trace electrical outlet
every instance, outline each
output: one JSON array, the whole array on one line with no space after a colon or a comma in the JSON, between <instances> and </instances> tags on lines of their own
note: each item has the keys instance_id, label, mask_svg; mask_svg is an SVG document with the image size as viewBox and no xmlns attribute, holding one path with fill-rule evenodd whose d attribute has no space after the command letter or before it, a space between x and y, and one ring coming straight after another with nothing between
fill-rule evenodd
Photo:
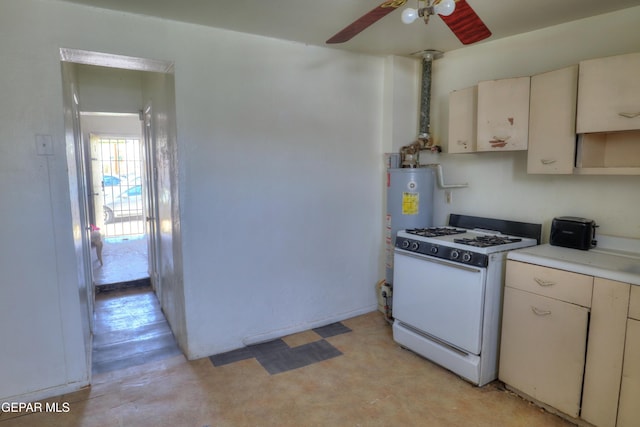
<instances>
[{"instance_id":1,"label":"electrical outlet","mask_svg":"<svg viewBox=\"0 0 640 427\"><path fill-rule=\"evenodd\" d=\"M36 135L36 151L38 155L45 156L53 156L53 139L51 135Z\"/></svg>"},{"instance_id":2,"label":"electrical outlet","mask_svg":"<svg viewBox=\"0 0 640 427\"><path fill-rule=\"evenodd\" d=\"M452 202L452 194L451 190L445 190L445 199L447 204L451 204Z\"/></svg>"}]
</instances>

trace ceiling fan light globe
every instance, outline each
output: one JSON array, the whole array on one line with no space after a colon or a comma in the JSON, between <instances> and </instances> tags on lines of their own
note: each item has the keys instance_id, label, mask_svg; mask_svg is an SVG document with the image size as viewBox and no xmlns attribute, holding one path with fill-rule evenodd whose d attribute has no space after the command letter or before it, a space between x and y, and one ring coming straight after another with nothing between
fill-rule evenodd
<instances>
[{"instance_id":1,"label":"ceiling fan light globe","mask_svg":"<svg viewBox=\"0 0 640 427\"><path fill-rule=\"evenodd\" d=\"M455 10L455 1L453 0L443 0L434 6L434 11L438 14L444 16L448 16L452 14Z\"/></svg>"},{"instance_id":2,"label":"ceiling fan light globe","mask_svg":"<svg viewBox=\"0 0 640 427\"><path fill-rule=\"evenodd\" d=\"M408 8L404 10L403 11L401 15L401 19L404 24L410 24L414 22L418 17L418 11L412 8Z\"/></svg>"}]
</instances>

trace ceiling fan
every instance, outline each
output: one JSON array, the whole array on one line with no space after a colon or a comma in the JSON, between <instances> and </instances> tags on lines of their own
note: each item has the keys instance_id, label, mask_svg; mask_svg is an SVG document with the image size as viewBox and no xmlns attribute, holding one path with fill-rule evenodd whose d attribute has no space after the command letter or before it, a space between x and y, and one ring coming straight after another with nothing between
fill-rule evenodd
<instances>
[{"instance_id":1,"label":"ceiling fan","mask_svg":"<svg viewBox=\"0 0 640 427\"><path fill-rule=\"evenodd\" d=\"M477 42L491 36L491 32L471 7L466 0L424 0L425 7L414 9L408 8L403 11L402 16L403 23L410 23L420 17L427 23L431 15L438 14L445 23L464 45ZM349 40L394 10L406 4L408 0L387 0L353 22L326 41L327 44L343 43Z\"/></svg>"}]
</instances>

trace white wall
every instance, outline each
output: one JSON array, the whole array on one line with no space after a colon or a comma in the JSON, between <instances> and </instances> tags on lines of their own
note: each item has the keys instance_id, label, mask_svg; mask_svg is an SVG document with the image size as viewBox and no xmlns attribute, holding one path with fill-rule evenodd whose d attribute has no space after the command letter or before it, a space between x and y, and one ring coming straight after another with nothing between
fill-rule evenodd
<instances>
[{"instance_id":1,"label":"white wall","mask_svg":"<svg viewBox=\"0 0 640 427\"><path fill-rule=\"evenodd\" d=\"M186 33L193 51L202 55L176 52L176 91L180 168L180 192L186 310L190 357L205 356L370 311L376 307L374 287L380 275L382 175L381 120L384 59L194 27Z\"/></svg>"},{"instance_id":2,"label":"white wall","mask_svg":"<svg viewBox=\"0 0 640 427\"><path fill-rule=\"evenodd\" d=\"M75 256L74 236L78 230L72 227L64 127L61 69L57 51L41 41L47 39L28 25L35 23L24 15L25 10L34 9L34 4L13 1L1 3L0 24L3 35L0 39L0 157L0 216L3 222L0 233L0 270L2 274L0 289L0 322L3 326L0 333L0 396L39 396L67 391L87 384L88 374L81 320L86 313L81 311L79 289L86 285L80 282ZM40 156L36 154L35 134L51 135L54 155ZM35 21L44 28L43 18Z\"/></svg>"},{"instance_id":3,"label":"white wall","mask_svg":"<svg viewBox=\"0 0 640 427\"><path fill-rule=\"evenodd\" d=\"M543 223L543 239L548 240L550 222L555 216L568 215L581 216L595 219L601 225L597 233L640 238L640 176L546 176L526 174L526 152L423 155L421 159L425 163L439 162L443 165L446 181L453 183L470 182L468 189L453 190L453 202L447 206L443 190L436 194L436 221L444 224L450 212L511 219ZM437 141L446 150L448 134L448 95L450 91L470 86L482 80L530 75L560 68L586 59L640 51L640 33L637 26L640 21L640 6L631 9L582 20L506 39L468 47L449 52L434 63L432 91L432 130Z\"/></svg>"},{"instance_id":4,"label":"white wall","mask_svg":"<svg viewBox=\"0 0 640 427\"><path fill-rule=\"evenodd\" d=\"M65 141L61 72L59 49L63 47L170 61L175 62L177 137L166 158L180 167L174 176L167 177L171 190L162 194L173 213L177 213L181 235L168 246L174 254L183 255L184 275L175 278L177 292L183 291L184 304L175 296L174 318L185 317L179 329L189 340L181 345L192 359L237 347L249 342L303 329L376 309L374 285L382 275L382 108L384 59L85 7L48 0L5 0L0 7L0 91L0 192L2 199L0 322L9 326L0 330L0 399L10 400L46 397L83 386L89 378L81 320L85 310L78 297L81 286L76 259L76 234L70 208L78 193L69 190L67 157L74 154ZM54 155L36 155L35 134L53 135ZM159 110L156 120L166 120L171 111L165 106Z\"/></svg>"}]
</instances>

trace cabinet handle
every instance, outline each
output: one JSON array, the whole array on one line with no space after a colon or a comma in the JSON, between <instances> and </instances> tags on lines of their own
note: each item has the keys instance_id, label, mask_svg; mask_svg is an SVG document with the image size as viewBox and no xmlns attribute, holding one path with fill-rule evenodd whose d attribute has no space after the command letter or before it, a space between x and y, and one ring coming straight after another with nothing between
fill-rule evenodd
<instances>
[{"instance_id":1,"label":"cabinet handle","mask_svg":"<svg viewBox=\"0 0 640 427\"><path fill-rule=\"evenodd\" d=\"M538 285L546 287L549 286L555 285L556 283L551 281L547 281L539 278L534 278L534 280Z\"/></svg>"},{"instance_id":2,"label":"cabinet handle","mask_svg":"<svg viewBox=\"0 0 640 427\"><path fill-rule=\"evenodd\" d=\"M540 162L544 165L552 164L556 162L556 160L554 159L541 159Z\"/></svg>"},{"instance_id":3,"label":"cabinet handle","mask_svg":"<svg viewBox=\"0 0 640 427\"><path fill-rule=\"evenodd\" d=\"M532 306L531 305L531 309L533 313L539 316L542 316L551 315L551 311L549 310L541 310L536 307Z\"/></svg>"},{"instance_id":4,"label":"cabinet handle","mask_svg":"<svg viewBox=\"0 0 640 427\"><path fill-rule=\"evenodd\" d=\"M619 115L619 116L627 118L635 118L639 116L640 116L640 112L632 113L622 112L617 114Z\"/></svg>"}]
</instances>

